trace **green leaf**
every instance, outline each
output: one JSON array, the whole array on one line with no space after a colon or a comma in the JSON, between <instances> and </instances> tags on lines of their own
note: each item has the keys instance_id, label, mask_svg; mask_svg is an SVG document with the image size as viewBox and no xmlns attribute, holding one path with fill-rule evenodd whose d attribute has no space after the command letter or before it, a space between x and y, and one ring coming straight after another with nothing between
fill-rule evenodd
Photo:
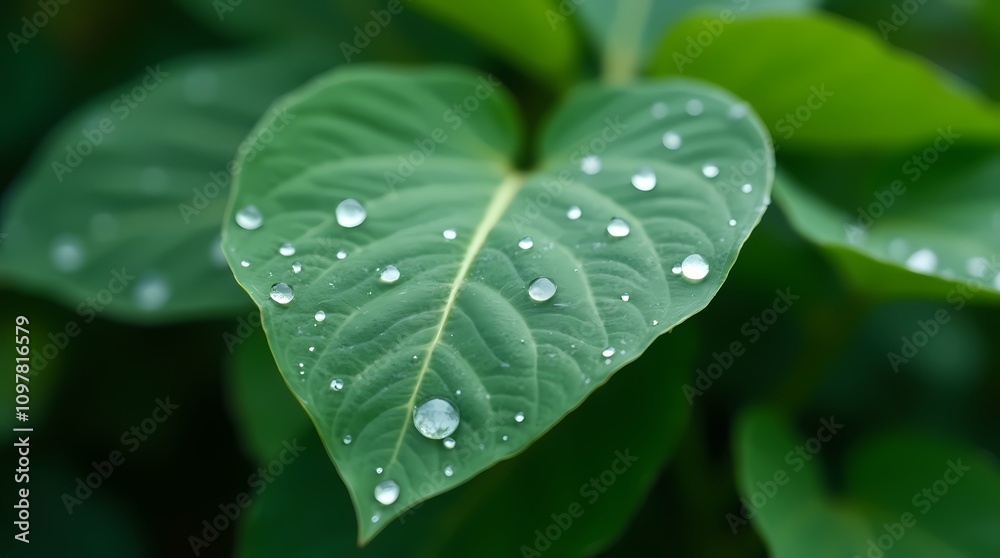
<instances>
[{"instance_id":1,"label":"green leaf","mask_svg":"<svg viewBox=\"0 0 1000 558\"><path fill-rule=\"evenodd\" d=\"M285 380L312 416L357 506L361 541L369 540L394 517L424 499L447 490L528 446L628 362L638 357L655 338L703 308L719 289L741 246L765 210L774 165L764 130L746 106L715 88L687 81L653 82L627 87L593 86L576 92L550 120L540 142L539 167L529 174L513 169L520 138L510 99L489 77L442 69L421 72L372 68L332 73L280 102L277 109L297 116L247 167L237 183L225 225L224 248L238 279L262 310L263 324ZM414 427L414 410L432 399L447 399L461 416L454 438L469 458L430 492L419 492L416 479L442 471L451 455L440 440L425 437ZM384 506L373 495L376 485L388 479L400 484L399 499ZM449 108L465 99L482 99L463 121ZM677 134L682 144L674 151L663 146L665 131ZM546 301L547 289L534 282L543 277L558 288ZM366 219L359 225L357 210L364 207ZM695 273L703 259L708 276ZM251 207L263 220L248 219ZM580 159L591 149L600 157Z\"/></svg>"},{"instance_id":2,"label":"green leaf","mask_svg":"<svg viewBox=\"0 0 1000 558\"><path fill-rule=\"evenodd\" d=\"M970 300L997 302L1000 298L1000 213L996 206L1000 202L995 185L1000 178L1000 157L955 150L938 154L942 160L925 172L901 172L900 168L918 171L912 160L899 164L895 159L862 180L854 180L855 188L845 191L842 185L852 182L835 170L815 173L816 191L805 188L785 173L780 173L776 183L776 199L796 230L822 247L858 288L884 296L920 296L945 298L949 304L964 304Z\"/></svg>"},{"instance_id":3,"label":"green leaf","mask_svg":"<svg viewBox=\"0 0 1000 558\"><path fill-rule=\"evenodd\" d=\"M579 513L542 554L553 557L591 555L608 546L623 531L648 494L681 435L690 408L681 390L693 360L695 341L686 328L661 338L638 360L591 397L585 406L554 427L552 431L516 458L497 465L460 488L419 506L362 551L356 550L348 493L333 477L329 461L319 451L308 451L255 502L241 526L238 545L241 558L271 556L282 548L299 556L398 556L402 548L409 557L455 556L500 557L524 555L523 546L536 551L546 545L535 531L545 531L554 522L552 515L560 516L564 526L571 506ZM419 480L435 485L445 478L441 474ZM320 446L318 439L302 442L308 448ZM463 456L456 453L453 464L459 467ZM542 475L556 469L558 475Z\"/></svg>"},{"instance_id":4,"label":"green leaf","mask_svg":"<svg viewBox=\"0 0 1000 558\"><path fill-rule=\"evenodd\" d=\"M669 2L649 0L634 0L627 2L581 2L577 8L580 20L595 44L603 53L604 74L614 81L622 81L635 75L642 69L660 41L664 32L683 17L693 12L698 12L704 15L699 21L708 22L709 29L722 29L728 20L742 17L746 14L804 10L815 7L818 0L673 0Z\"/></svg>"},{"instance_id":5,"label":"green leaf","mask_svg":"<svg viewBox=\"0 0 1000 558\"><path fill-rule=\"evenodd\" d=\"M1000 539L994 527L1000 519L996 505L1000 495L1000 473L995 458L988 458L974 449L927 439L926 435L896 433L871 438L853 453L847 468L849 494L842 498L831 497L823 486L820 463L830 439L830 430L813 432L797 436L787 418L769 410L757 409L745 413L738 421L736 438L737 480L746 514L764 539L773 558L808 556L828 557L888 555L906 557L930 557L991 556L1000 552ZM741 526L737 514L729 514L730 525ZM926 496L923 489L936 489L940 492ZM828 423L836 424L836 417L827 417ZM829 441L817 443L823 436Z\"/></svg>"},{"instance_id":6,"label":"green leaf","mask_svg":"<svg viewBox=\"0 0 1000 558\"><path fill-rule=\"evenodd\" d=\"M311 425L308 416L299 403L287 389L278 371L263 332L252 329L250 335L236 346L227 367L227 380L230 399L231 413L238 425L244 447L251 456L262 464L273 458L274 451L281 446L282 442L307 433ZM237 327L251 327L246 320Z\"/></svg>"},{"instance_id":7,"label":"green leaf","mask_svg":"<svg viewBox=\"0 0 1000 558\"><path fill-rule=\"evenodd\" d=\"M432 17L466 32L472 37L504 56L527 72L546 81L554 81L559 84L566 84L576 71L578 49L573 31L559 12L558 2L554 0L510 0L503 2L487 2L471 4L458 0L415 0L408 4Z\"/></svg>"},{"instance_id":8,"label":"green leaf","mask_svg":"<svg viewBox=\"0 0 1000 558\"><path fill-rule=\"evenodd\" d=\"M253 55L198 57L160 63L74 114L52 134L5 198L2 229L8 236L0 247L0 278L53 297L88 317L104 312L118 319L146 322L161 322L208 315L226 315L245 307L245 298L233 280L220 249L220 227L231 170L230 163L242 139L274 98L301 83L323 65L296 48Z\"/></svg>"},{"instance_id":9,"label":"green leaf","mask_svg":"<svg viewBox=\"0 0 1000 558\"><path fill-rule=\"evenodd\" d=\"M738 20L726 25L721 33L701 46L695 39L705 31L702 21L692 18L676 26L660 45L652 65L654 75L681 75L709 80L748 100L771 128L777 142L787 149L833 149L906 148L934 137L940 128L950 126L968 138L1000 139L1000 112L980 95L913 54L892 48L870 30L841 18L817 13L808 17L775 17Z\"/></svg>"}]
</instances>

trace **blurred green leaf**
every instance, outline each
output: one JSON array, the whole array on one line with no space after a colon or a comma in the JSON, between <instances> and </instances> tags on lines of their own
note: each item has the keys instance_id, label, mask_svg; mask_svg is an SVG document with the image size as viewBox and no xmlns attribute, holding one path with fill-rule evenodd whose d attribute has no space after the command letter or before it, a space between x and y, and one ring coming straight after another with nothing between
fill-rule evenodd
<instances>
[{"instance_id":1,"label":"blurred green leaf","mask_svg":"<svg viewBox=\"0 0 1000 558\"><path fill-rule=\"evenodd\" d=\"M775 187L776 199L796 230L825 249L859 289L886 296L920 296L945 298L950 305L960 308L971 300L995 302L1000 299L1000 194L995 186L1000 179L1000 156L971 154L956 150L949 153L934 152L942 160L924 173L912 160L899 164L888 164L849 191L834 178L807 189L785 173L779 173ZM947 145L947 141L937 141L936 145Z\"/></svg>"},{"instance_id":2,"label":"blurred green leaf","mask_svg":"<svg viewBox=\"0 0 1000 558\"><path fill-rule=\"evenodd\" d=\"M995 460L958 444L929 441L926 436L913 434L875 437L863 445L848 462L848 498L829 497L823 485L820 463L824 449L836 434L836 417L822 418L815 435L797 436L786 417L769 410L752 409L738 419L735 438L738 482L744 515L728 514L727 519L736 530L749 518L767 544L773 558L872 556L890 555L911 558L994 556L1000 551L1000 535L995 528L1000 515L995 504L1000 498L1000 473Z\"/></svg>"},{"instance_id":3,"label":"blurred green leaf","mask_svg":"<svg viewBox=\"0 0 1000 558\"><path fill-rule=\"evenodd\" d=\"M287 49L236 56L200 56L157 64L113 92L88 104L55 130L5 198L2 227L8 236L0 247L0 277L28 290L41 292L72 307L88 321L102 312L119 319L142 322L160 322L212 315L227 315L247 306L246 299L234 281L220 250L220 226L232 173L240 172L231 163L241 141L272 100L325 66L322 61L300 49ZM262 141L248 157L267 148Z\"/></svg>"},{"instance_id":4,"label":"blurred green leaf","mask_svg":"<svg viewBox=\"0 0 1000 558\"><path fill-rule=\"evenodd\" d=\"M349 497L341 484L335 480L329 463L320 451L307 452L251 507L239 534L239 557L248 558L271 556L281 548L298 556L398 556L403 548L407 556L430 558L441 556L475 556L484 558L529 555L525 548L550 557L572 557L595 554L612 543L632 519L674 449L685 424L689 408L680 386L688 377L695 342L688 330L660 338L640 359L610 380L608 384L524 453L489 470L448 494L422 504L372 542L363 552L356 550ZM445 479L439 474L419 479L430 490ZM457 468L469 454L456 447L452 462ZM319 448L318 438L304 445Z\"/></svg>"},{"instance_id":5,"label":"blurred green leaf","mask_svg":"<svg viewBox=\"0 0 1000 558\"><path fill-rule=\"evenodd\" d=\"M503 2L468 3L460 0L414 0L408 4L434 18L460 29L534 76L558 85L567 85L577 72L577 44L573 30L559 14L559 0L507 0Z\"/></svg>"},{"instance_id":6,"label":"blurred green leaf","mask_svg":"<svg viewBox=\"0 0 1000 558\"><path fill-rule=\"evenodd\" d=\"M580 90L554 115L541 139L542 164L529 176L512 169L519 134L511 102L491 78L451 70L411 71L371 68L336 72L285 98L278 110L298 115L267 149L246 165L226 220L224 248L238 278L262 310L264 325L281 371L314 420L356 503L362 542L368 540L407 508L465 481L529 445L657 337L709 304L764 210L774 164L761 125L743 103L714 88L681 80L620 87L594 86ZM450 456L438 440L425 438L413 425L415 410L427 400L453 399L462 419L454 440L468 449L473 434L490 427L490 435L459 469L430 491L420 491L415 479L442 472ZM381 504L371 495L387 479L399 484L399 498ZM478 96L482 105L462 118L448 107ZM600 158L580 159L589 149L600 149ZM550 287L528 288L542 276ZM386 470L382 478L370 475L379 466ZM257 129L274 123L270 116Z\"/></svg>"},{"instance_id":7,"label":"blurred green leaf","mask_svg":"<svg viewBox=\"0 0 1000 558\"><path fill-rule=\"evenodd\" d=\"M572 6L573 11L578 11L581 22L590 35L595 46L603 52L604 75L617 76L623 79L632 77L642 69L660 41L664 32L684 16L696 12L715 18L701 18L702 22L708 21L710 26L724 26L724 20L732 20L751 14L807 10L816 7L818 0L675 0L667 1L645 0L631 0L621 2L599 1L585 1L577 3L562 2L561 6Z\"/></svg>"},{"instance_id":8,"label":"blurred green leaf","mask_svg":"<svg viewBox=\"0 0 1000 558\"><path fill-rule=\"evenodd\" d=\"M247 452L259 462L265 462L273 457L273 453L284 441L307 433L311 425L307 414L301 405L289 391L276 365L264 334L260 329L258 315L256 320L241 318L235 331L227 334L238 340L233 342L234 351L227 366L227 379L231 411L236 421Z\"/></svg>"},{"instance_id":9,"label":"blurred green leaf","mask_svg":"<svg viewBox=\"0 0 1000 558\"><path fill-rule=\"evenodd\" d=\"M681 75L709 80L748 100L771 128L777 142L790 149L827 149L850 150L907 148L933 138L940 128L951 127L968 139L1000 139L1000 111L974 91L914 55L888 46L873 32L847 20L818 13L809 17L776 17L739 20L720 26L718 34L706 30L705 24L697 18L687 19L672 30L658 49L652 65L654 75Z\"/></svg>"}]
</instances>

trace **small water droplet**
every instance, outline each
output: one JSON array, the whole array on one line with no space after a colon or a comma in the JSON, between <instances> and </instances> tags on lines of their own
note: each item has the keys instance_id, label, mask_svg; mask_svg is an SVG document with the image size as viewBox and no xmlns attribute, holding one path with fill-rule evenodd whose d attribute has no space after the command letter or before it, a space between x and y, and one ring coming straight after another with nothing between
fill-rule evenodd
<instances>
[{"instance_id":1,"label":"small water droplet","mask_svg":"<svg viewBox=\"0 0 1000 558\"><path fill-rule=\"evenodd\" d=\"M397 501L400 491L400 487L394 480L385 480L376 485L374 492L375 499L380 503L384 505L390 505Z\"/></svg>"},{"instance_id":2,"label":"small water droplet","mask_svg":"<svg viewBox=\"0 0 1000 558\"><path fill-rule=\"evenodd\" d=\"M730 219L728 222L729 226L734 227L736 226L737 222L735 219Z\"/></svg>"},{"instance_id":3,"label":"small water droplet","mask_svg":"<svg viewBox=\"0 0 1000 558\"><path fill-rule=\"evenodd\" d=\"M630 295L626 293L622 295L621 294L621 299L626 302L628 302L630 299Z\"/></svg>"},{"instance_id":4,"label":"small water droplet","mask_svg":"<svg viewBox=\"0 0 1000 558\"><path fill-rule=\"evenodd\" d=\"M456 389L455 392L456 396L460 396L462 394L462 390L460 389Z\"/></svg>"},{"instance_id":5,"label":"small water droplet","mask_svg":"<svg viewBox=\"0 0 1000 558\"><path fill-rule=\"evenodd\" d=\"M445 476L449 477L453 476L454 472L453 468L450 466L446 466L443 471Z\"/></svg>"},{"instance_id":6,"label":"small water droplet","mask_svg":"<svg viewBox=\"0 0 1000 558\"><path fill-rule=\"evenodd\" d=\"M283 305L289 304L294 299L294 294L291 286L283 282L279 282L272 285L270 292L270 298L276 302Z\"/></svg>"},{"instance_id":7,"label":"small water droplet","mask_svg":"<svg viewBox=\"0 0 1000 558\"><path fill-rule=\"evenodd\" d=\"M455 448L456 444L456 442L453 438L447 437L443 439L443 446L447 449L451 449Z\"/></svg>"},{"instance_id":8,"label":"small water droplet","mask_svg":"<svg viewBox=\"0 0 1000 558\"><path fill-rule=\"evenodd\" d=\"M236 223L242 228L248 230L254 230L260 228L263 223L263 219L262 214L257 206L253 205L247 205L238 211L235 216Z\"/></svg>"},{"instance_id":9,"label":"small water droplet","mask_svg":"<svg viewBox=\"0 0 1000 558\"><path fill-rule=\"evenodd\" d=\"M458 428L460 417L457 408L450 402L441 398L432 398L415 407L413 411L413 423L416 429L424 436L431 439L442 439L451 435Z\"/></svg>"},{"instance_id":10,"label":"small water droplet","mask_svg":"<svg viewBox=\"0 0 1000 558\"><path fill-rule=\"evenodd\" d=\"M295 254L296 250L290 242L287 242L282 244L279 248L279 253L283 256L291 256Z\"/></svg>"},{"instance_id":11,"label":"small water droplet","mask_svg":"<svg viewBox=\"0 0 1000 558\"><path fill-rule=\"evenodd\" d=\"M59 271L68 272L76 271L81 268L84 262L84 258L83 245L76 236L67 234L59 236L54 240L51 255L52 263Z\"/></svg>"},{"instance_id":12,"label":"small water droplet","mask_svg":"<svg viewBox=\"0 0 1000 558\"><path fill-rule=\"evenodd\" d=\"M502 440L504 441L508 441L509 437L507 435L503 435L505 436L502 436Z\"/></svg>"},{"instance_id":13,"label":"small water droplet","mask_svg":"<svg viewBox=\"0 0 1000 558\"><path fill-rule=\"evenodd\" d=\"M381 272L380 279L383 283L393 283L397 281L400 277L400 272L394 265L389 265Z\"/></svg>"},{"instance_id":14,"label":"small water droplet","mask_svg":"<svg viewBox=\"0 0 1000 558\"><path fill-rule=\"evenodd\" d=\"M299 262L293 262L292 266L291 266L293 273L297 274L301 272L302 268L302 264Z\"/></svg>"},{"instance_id":15,"label":"small water droplet","mask_svg":"<svg viewBox=\"0 0 1000 558\"><path fill-rule=\"evenodd\" d=\"M709 271L709 266L706 260L699 254L693 254L686 257L681 264L681 272L685 279L694 282L698 282L704 279L707 275Z\"/></svg>"},{"instance_id":16,"label":"small water droplet","mask_svg":"<svg viewBox=\"0 0 1000 558\"><path fill-rule=\"evenodd\" d=\"M525 414L523 412L519 412L515 414L514 419L517 423L519 423L523 422L525 418Z\"/></svg>"},{"instance_id":17,"label":"small water droplet","mask_svg":"<svg viewBox=\"0 0 1000 558\"><path fill-rule=\"evenodd\" d=\"M986 258L982 257L976 257L969 259L966 263L966 269L968 273L974 277L981 278L986 277L990 264Z\"/></svg>"},{"instance_id":18,"label":"small water droplet","mask_svg":"<svg viewBox=\"0 0 1000 558\"><path fill-rule=\"evenodd\" d=\"M702 168L702 172L705 177L710 178L714 178L718 176L720 172L720 170L716 165L712 164L705 164Z\"/></svg>"},{"instance_id":19,"label":"small water droplet","mask_svg":"<svg viewBox=\"0 0 1000 558\"><path fill-rule=\"evenodd\" d=\"M520 248L523 250L527 250L532 248L534 244L531 237L525 237L518 242L519 249Z\"/></svg>"},{"instance_id":20,"label":"small water droplet","mask_svg":"<svg viewBox=\"0 0 1000 558\"><path fill-rule=\"evenodd\" d=\"M680 148L682 143L680 135L671 131L667 131L663 136L662 140L663 144L667 149L672 150L676 150Z\"/></svg>"},{"instance_id":21,"label":"small water droplet","mask_svg":"<svg viewBox=\"0 0 1000 558\"><path fill-rule=\"evenodd\" d=\"M380 519L380 514L376 513L371 516L371 522L373 523L377 523Z\"/></svg>"},{"instance_id":22,"label":"small water droplet","mask_svg":"<svg viewBox=\"0 0 1000 558\"><path fill-rule=\"evenodd\" d=\"M601 161L597 156L589 155L582 159L581 164L581 170L588 175L594 175L601 170Z\"/></svg>"},{"instance_id":23,"label":"small water droplet","mask_svg":"<svg viewBox=\"0 0 1000 558\"><path fill-rule=\"evenodd\" d=\"M659 323L659 321L657 320L653 320L652 323L653 326L657 326Z\"/></svg>"},{"instance_id":24,"label":"small water droplet","mask_svg":"<svg viewBox=\"0 0 1000 558\"><path fill-rule=\"evenodd\" d=\"M315 351L315 347L313 346L311 346L308 348L309 352L313 352Z\"/></svg>"},{"instance_id":25,"label":"small water droplet","mask_svg":"<svg viewBox=\"0 0 1000 558\"><path fill-rule=\"evenodd\" d=\"M630 228L627 222L620 218L612 218L607 228L608 233L613 237L620 238L628 236L630 232Z\"/></svg>"},{"instance_id":26,"label":"small water droplet","mask_svg":"<svg viewBox=\"0 0 1000 558\"><path fill-rule=\"evenodd\" d=\"M686 112L690 115L695 116L702 114L704 110L704 105L701 100L695 99L691 99L686 103L685 108Z\"/></svg>"},{"instance_id":27,"label":"small water droplet","mask_svg":"<svg viewBox=\"0 0 1000 558\"><path fill-rule=\"evenodd\" d=\"M553 281L546 277L539 277L530 283L528 287L528 293L531 298L536 301L543 302L552 298L557 291L557 287Z\"/></svg>"},{"instance_id":28,"label":"small water droplet","mask_svg":"<svg viewBox=\"0 0 1000 558\"><path fill-rule=\"evenodd\" d=\"M578 220L582 215L582 211L580 207L576 206L573 206L568 209L567 213L567 217L572 220Z\"/></svg>"},{"instance_id":29,"label":"small water droplet","mask_svg":"<svg viewBox=\"0 0 1000 558\"><path fill-rule=\"evenodd\" d=\"M937 264L937 256L932 250L924 248L916 251L906 260L906 267L914 271L925 273L930 273L936 270Z\"/></svg>"},{"instance_id":30,"label":"small water droplet","mask_svg":"<svg viewBox=\"0 0 1000 558\"><path fill-rule=\"evenodd\" d=\"M380 475L383 473L384 469L381 467L377 467L376 470L376 474Z\"/></svg>"},{"instance_id":31,"label":"small water droplet","mask_svg":"<svg viewBox=\"0 0 1000 558\"><path fill-rule=\"evenodd\" d=\"M352 436L348 434L343 437L343 442L345 445L349 445L352 441Z\"/></svg>"},{"instance_id":32,"label":"small water droplet","mask_svg":"<svg viewBox=\"0 0 1000 558\"><path fill-rule=\"evenodd\" d=\"M682 267L679 263L678 265L673 266L671 270L675 275L679 275L682 271Z\"/></svg>"},{"instance_id":33,"label":"small water droplet","mask_svg":"<svg viewBox=\"0 0 1000 558\"><path fill-rule=\"evenodd\" d=\"M743 193L748 193L752 192L752 185L748 183L746 183L742 185L741 190Z\"/></svg>"},{"instance_id":34,"label":"small water droplet","mask_svg":"<svg viewBox=\"0 0 1000 558\"><path fill-rule=\"evenodd\" d=\"M170 296L171 292L170 287L165 278L159 275L149 275L140 280L136 286L134 293L137 305L144 310L155 310L161 308L166 303Z\"/></svg>"},{"instance_id":35,"label":"small water droplet","mask_svg":"<svg viewBox=\"0 0 1000 558\"><path fill-rule=\"evenodd\" d=\"M661 102L657 102L652 105L651 110L651 115L656 119L661 119L665 117L669 112L668 107L665 103Z\"/></svg>"},{"instance_id":36,"label":"small water droplet","mask_svg":"<svg viewBox=\"0 0 1000 558\"><path fill-rule=\"evenodd\" d=\"M321 310L316 312L314 317L317 322L321 322L325 320L326 319L326 315L324 311Z\"/></svg>"},{"instance_id":37,"label":"small water droplet","mask_svg":"<svg viewBox=\"0 0 1000 558\"><path fill-rule=\"evenodd\" d=\"M631 184L637 189L641 191L651 191L656 185L657 179L653 170L649 167L644 167L631 176Z\"/></svg>"},{"instance_id":38,"label":"small water droplet","mask_svg":"<svg viewBox=\"0 0 1000 558\"><path fill-rule=\"evenodd\" d=\"M343 389L344 383L343 379L338 378L332 380L330 384L330 389L334 391L339 391Z\"/></svg>"},{"instance_id":39,"label":"small water droplet","mask_svg":"<svg viewBox=\"0 0 1000 558\"><path fill-rule=\"evenodd\" d=\"M448 240L453 240L457 238L457 231L454 229L447 229L442 233L444 238Z\"/></svg>"},{"instance_id":40,"label":"small water droplet","mask_svg":"<svg viewBox=\"0 0 1000 558\"><path fill-rule=\"evenodd\" d=\"M612 346L608 347L602 351L602 356L606 357L610 357L614 355L616 351L616 349Z\"/></svg>"},{"instance_id":41,"label":"small water droplet","mask_svg":"<svg viewBox=\"0 0 1000 558\"><path fill-rule=\"evenodd\" d=\"M337 254L337 259L342 260L346 258L348 254L345 250L339 250Z\"/></svg>"},{"instance_id":42,"label":"small water droplet","mask_svg":"<svg viewBox=\"0 0 1000 558\"><path fill-rule=\"evenodd\" d=\"M345 199L336 207L336 217L338 222L342 227L349 228L353 228L358 226L364 222L367 216L365 208L356 199Z\"/></svg>"},{"instance_id":43,"label":"small water droplet","mask_svg":"<svg viewBox=\"0 0 1000 558\"><path fill-rule=\"evenodd\" d=\"M612 361L610 358L606 358L605 360L605 364L608 365L610 365Z\"/></svg>"},{"instance_id":44,"label":"small water droplet","mask_svg":"<svg viewBox=\"0 0 1000 558\"><path fill-rule=\"evenodd\" d=\"M240 265L245 268L247 268L252 264L247 260L245 259L240 262Z\"/></svg>"}]
</instances>

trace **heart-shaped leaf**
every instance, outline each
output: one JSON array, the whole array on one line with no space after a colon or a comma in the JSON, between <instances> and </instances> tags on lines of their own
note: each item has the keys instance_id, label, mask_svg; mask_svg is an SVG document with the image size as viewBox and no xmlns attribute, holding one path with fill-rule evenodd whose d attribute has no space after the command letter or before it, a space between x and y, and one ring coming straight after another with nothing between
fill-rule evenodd
<instances>
[{"instance_id":1,"label":"heart-shaped leaf","mask_svg":"<svg viewBox=\"0 0 1000 558\"><path fill-rule=\"evenodd\" d=\"M268 104L326 65L317 57L294 47L253 55L191 58L150 66L144 74L88 105L55 131L4 200L3 231L8 235L0 247L0 276L25 288L49 294L90 319L101 311L120 319L156 322L227 313L246 306L221 254L219 226L232 173L239 173L231 164L242 139Z\"/></svg>"},{"instance_id":2,"label":"heart-shaped leaf","mask_svg":"<svg viewBox=\"0 0 1000 558\"><path fill-rule=\"evenodd\" d=\"M245 166L236 186L224 231L224 249L237 277L261 309L264 327L285 380L311 415L356 504L362 542L371 538L391 519L422 500L450 488L527 446L663 333L704 307L719 289L740 248L767 206L774 159L763 127L745 104L708 85L685 81L650 82L626 87L591 86L575 93L550 120L541 139L537 167L529 173L515 169L520 140L511 100L492 78L451 70L409 71L367 67L331 74L281 101L276 111L295 115L287 130ZM419 490L419 479L445 471L445 478L430 491Z\"/></svg>"}]
</instances>

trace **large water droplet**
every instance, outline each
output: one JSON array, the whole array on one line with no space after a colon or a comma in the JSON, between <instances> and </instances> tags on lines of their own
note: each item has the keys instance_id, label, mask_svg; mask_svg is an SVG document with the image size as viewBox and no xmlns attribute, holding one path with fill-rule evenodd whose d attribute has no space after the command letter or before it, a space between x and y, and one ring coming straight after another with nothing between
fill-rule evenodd
<instances>
[{"instance_id":1,"label":"large water droplet","mask_svg":"<svg viewBox=\"0 0 1000 558\"><path fill-rule=\"evenodd\" d=\"M440 398L432 398L415 407L413 413L413 423L417 430L424 436L431 439L443 439L453 434L459 425L460 417L457 408L448 401Z\"/></svg>"},{"instance_id":2,"label":"large water droplet","mask_svg":"<svg viewBox=\"0 0 1000 558\"><path fill-rule=\"evenodd\" d=\"M385 480L376 485L374 492L374 496L378 502L384 505L391 505L397 500L400 490L399 484L392 480Z\"/></svg>"},{"instance_id":3,"label":"large water droplet","mask_svg":"<svg viewBox=\"0 0 1000 558\"><path fill-rule=\"evenodd\" d=\"M295 254L296 250L290 242L287 242L282 244L279 248L279 253L283 256L291 256Z\"/></svg>"},{"instance_id":4,"label":"large water droplet","mask_svg":"<svg viewBox=\"0 0 1000 558\"><path fill-rule=\"evenodd\" d=\"M155 310L161 308L166 303L170 296L170 287L165 278L159 275L149 275L140 280L135 287L134 295L137 305L144 310Z\"/></svg>"},{"instance_id":5,"label":"large water droplet","mask_svg":"<svg viewBox=\"0 0 1000 558\"><path fill-rule=\"evenodd\" d=\"M445 467L443 471L445 476L449 477L453 476L454 472L453 468L450 465Z\"/></svg>"},{"instance_id":6,"label":"large water droplet","mask_svg":"<svg viewBox=\"0 0 1000 558\"><path fill-rule=\"evenodd\" d=\"M662 142L665 147L670 150L676 150L681 147L682 141L680 135L671 131L667 131L663 136Z\"/></svg>"},{"instance_id":7,"label":"large water droplet","mask_svg":"<svg viewBox=\"0 0 1000 558\"><path fill-rule=\"evenodd\" d=\"M915 251L906 261L906 266L911 270L924 273L930 273L936 270L937 264L937 255L931 250L926 248Z\"/></svg>"},{"instance_id":8,"label":"large water droplet","mask_svg":"<svg viewBox=\"0 0 1000 558\"><path fill-rule=\"evenodd\" d=\"M447 449L454 449L456 445L456 441L453 438L447 437L443 439L443 446Z\"/></svg>"},{"instance_id":9,"label":"large water droplet","mask_svg":"<svg viewBox=\"0 0 1000 558\"><path fill-rule=\"evenodd\" d=\"M627 222L617 217L612 219L607 227L608 233L613 237L620 238L628 236L630 232L630 228Z\"/></svg>"},{"instance_id":10,"label":"large water droplet","mask_svg":"<svg viewBox=\"0 0 1000 558\"><path fill-rule=\"evenodd\" d=\"M283 305L288 304L293 300L294 294L291 286L283 282L279 282L272 285L270 292L270 298L276 302Z\"/></svg>"},{"instance_id":11,"label":"large water droplet","mask_svg":"<svg viewBox=\"0 0 1000 558\"><path fill-rule=\"evenodd\" d=\"M525 237L518 242L519 248L526 250L530 249L534 246L533 240L529 237Z\"/></svg>"},{"instance_id":12,"label":"large water droplet","mask_svg":"<svg viewBox=\"0 0 1000 558\"><path fill-rule=\"evenodd\" d=\"M530 283L528 287L528 294L533 300L541 302L551 299L557 291L557 287L553 281L546 277L539 277Z\"/></svg>"},{"instance_id":13,"label":"large water droplet","mask_svg":"<svg viewBox=\"0 0 1000 558\"><path fill-rule=\"evenodd\" d=\"M60 271L67 272L75 271L81 268L84 262L84 254L82 244L76 236L72 235L62 235L54 240L51 253L52 264Z\"/></svg>"},{"instance_id":14,"label":"large water droplet","mask_svg":"<svg viewBox=\"0 0 1000 558\"><path fill-rule=\"evenodd\" d=\"M588 155L581 160L581 170L588 175L593 175L597 173L601 170L601 160L596 156L592 155Z\"/></svg>"},{"instance_id":15,"label":"large water droplet","mask_svg":"<svg viewBox=\"0 0 1000 558\"><path fill-rule=\"evenodd\" d=\"M248 205L237 211L235 218L237 224L242 228L248 230L254 230L260 228L263 223L263 217L258 207L254 205Z\"/></svg>"},{"instance_id":16,"label":"large water droplet","mask_svg":"<svg viewBox=\"0 0 1000 558\"><path fill-rule=\"evenodd\" d=\"M651 191L656 185L657 179L653 170L649 167L643 167L631 177L631 184L637 189L641 191Z\"/></svg>"},{"instance_id":17,"label":"large water droplet","mask_svg":"<svg viewBox=\"0 0 1000 558\"><path fill-rule=\"evenodd\" d=\"M602 356L607 357L611 357L615 354L616 350L614 347L610 346L608 347L602 351Z\"/></svg>"},{"instance_id":18,"label":"large water droplet","mask_svg":"<svg viewBox=\"0 0 1000 558\"><path fill-rule=\"evenodd\" d=\"M324 311L321 310L316 312L314 317L317 322L321 322L325 320L326 319L326 315Z\"/></svg>"},{"instance_id":19,"label":"large water droplet","mask_svg":"<svg viewBox=\"0 0 1000 558\"><path fill-rule=\"evenodd\" d=\"M685 108L686 112L690 115L695 116L702 114L704 110L704 105L701 100L695 99L691 99L686 103Z\"/></svg>"},{"instance_id":20,"label":"large water droplet","mask_svg":"<svg viewBox=\"0 0 1000 558\"><path fill-rule=\"evenodd\" d=\"M525 418L525 414L523 412L519 412L515 414L514 418L517 423L519 423L523 422Z\"/></svg>"},{"instance_id":21,"label":"large water droplet","mask_svg":"<svg viewBox=\"0 0 1000 558\"><path fill-rule=\"evenodd\" d=\"M567 217L572 220L578 220L582 215L582 211L580 207L576 206L573 206L568 209L567 213Z\"/></svg>"},{"instance_id":22,"label":"large water droplet","mask_svg":"<svg viewBox=\"0 0 1000 558\"><path fill-rule=\"evenodd\" d=\"M705 177L710 178L714 178L718 176L720 172L720 170L716 165L712 164L705 164L702 168L702 172Z\"/></svg>"},{"instance_id":23,"label":"large water droplet","mask_svg":"<svg viewBox=\"0 0 1000 558\"><path fill-rule=\"evenodd\" d=\"M709 266L706 260L700 254L692 254L684 259L681 264L681 273L688 281L697 282L703 280L707 275L709 271Z\"/></svg>"},{"instance_id":24,"label":"large water droplet","mask_svg":"<svg viewBox=\"0 0 1000 558\"><path fill-rule=\"evenodd\" d=\"M346 228L350 228L357 227L365 221L367 214L363 206L356 199L345 199L336 207L336 217L339 224Z\"/></svg>"},{"instance_id":25,"label":"large water droplet","mask_svg":"<svg viewBox=\"0 0 1000 558\"><path fill-rule=\"evenodd\" d=\"M339 378L332 380L330 384L330 389L334 391L339 391L343 389L344 385L344 380Z\"/></svg>"},{"instance_id":26,"label":"large water droplet","mask_svg":"<svg viewBox=\"0 0 1000 558\"><path fill-rule=\"evenodd\" d=\"M457 231L454 229L447 229L442 233L444 238L448 240L453 240L457 238Z\"/></svg>"},{"instance_id":27,"label":"large water droplet","mask_svg":"<svg viewBox=\"0 0 1000 558\"><path fill-rule=\"evenodd\" d=\"M392 265L389 265L381 272L380 279L383 283L393 283L397 281L400 277L399 269Z\"/></svg>"}]
</instances>

